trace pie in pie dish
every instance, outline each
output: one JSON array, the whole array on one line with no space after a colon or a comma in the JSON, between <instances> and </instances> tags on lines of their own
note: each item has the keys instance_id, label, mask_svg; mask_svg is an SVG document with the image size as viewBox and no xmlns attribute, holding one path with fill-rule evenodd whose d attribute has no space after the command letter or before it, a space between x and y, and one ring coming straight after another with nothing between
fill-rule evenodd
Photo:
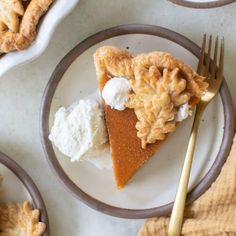
<instances>
[{"instance_id":1,"label":"pie in pie dish","mask_svg":"<svg viewBox=\"0 0 236 236\"><path fill-rule=\"evenodd\" d=\"M168 53L162 52L154 52L136 55L115 47L109 46L104 46L96 50L94 56L94 60L99 83L102 92L107 82L116 77L123 77L130 81L131 90L128 101L125 103L126 109L120 111L113 108L104 102L105 117L112 157L113 167L117 187L122 188L130 179L134 174L149 158L153 156L163 141L167 138L168 134L174 132L179 122L176 117L181 107L187 104L190 108L197 103L206 90L208 85L205 81L205 78L199 75L189 66Z\"/></svg>"},{"instance_id":2,"label":"pie in pie dish","mask_svg":"<svg viewBox=\"0 0 236 236\"><path fill-rule=\"evenodd\" d=\"M45 223L40 222L39 219L40 215L40 211L37 209L33 210L29 202L28 203L27 201L22 204L18 203L0 203L0 236L39 236L43 235L44 232L46 227ZM0 175L0 185L1 183L2 178Z\"/></svg>"},{"instance_id":3,"label":"pie in pie dish","mask_svg":"<svg viewBox=\"0 0 236 236\"><path fill-rule=\"evenodd\" d=\"M30 46L30 45L36 36L36 29L40 18L48 9L54 0L1 0L0 3L0 54L5 53L16 50L22 50Z\"/></svg>"}]
</instances>

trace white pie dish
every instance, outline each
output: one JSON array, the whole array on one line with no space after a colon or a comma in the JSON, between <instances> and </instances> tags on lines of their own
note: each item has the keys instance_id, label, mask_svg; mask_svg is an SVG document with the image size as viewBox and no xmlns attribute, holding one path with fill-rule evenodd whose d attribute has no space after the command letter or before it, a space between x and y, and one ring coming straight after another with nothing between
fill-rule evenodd
<instances>
[{"instance_id":1,"label":"white pie dish","mask_svg":"<svg viewBox=\"0 0 236 236\"><path fill-rule=\"evenodd\" d=\"M15 51L2 56L0 59L0 77L15 66L21 65L31 61L39 56L44 52L48 45L57 26L65 17L67 15L71 12L79 1L80 0L56 0L50 8L46 15L42 17L38 31L37 36L35 40L30 47L25 50L21 51Z\"/></svg>"}]
</instances>

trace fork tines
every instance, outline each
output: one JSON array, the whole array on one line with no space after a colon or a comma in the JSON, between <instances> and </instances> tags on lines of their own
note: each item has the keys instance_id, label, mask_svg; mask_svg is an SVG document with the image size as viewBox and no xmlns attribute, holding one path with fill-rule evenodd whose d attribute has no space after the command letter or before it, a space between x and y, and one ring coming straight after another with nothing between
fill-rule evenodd
<instances>
[{"instance_id":1,"label":"fork tines","mask_svg":"<svg viewBox=\"0 0 236 236\"><path fill-rule=\"evenodd\" d=\"M212 43L212 35L209 35L207 53L206 50L206 46L207 36L208 35L204 34L202 44L201 50L198 67L197 70L198 74L199 74L206 77L207 78L215 79L217 76L217 79L221 79L221 81L223 76L224 56L224 38L221 39L220 48L220 55L218 67L217 69L218 57L219 40L217 35L215 42L213 57L213 59L211 59Z\"/></svg>"}]
</instances>

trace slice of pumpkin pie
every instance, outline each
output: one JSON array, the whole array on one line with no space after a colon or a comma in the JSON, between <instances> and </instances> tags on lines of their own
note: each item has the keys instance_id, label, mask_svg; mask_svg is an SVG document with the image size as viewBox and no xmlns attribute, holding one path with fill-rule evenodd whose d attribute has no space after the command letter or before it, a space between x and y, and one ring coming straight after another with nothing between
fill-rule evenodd
<instances>
[{"instance_id":1,"label":"slice of pumpkin pie","mask_svg":"<svg viewBox=\"0 0 236 236\"><path fill-rule=\"evenodd\" d=\"M183 62L164 52L154 52L143 54L132 54L124 50L110 46L104 46L97 49L94 55L94 60L101 93L104 100L105 117L112 157L114 173L117 187L122 188L130 179L134 174L149 158L153 156L161 144L167 137L167 135L175 130L178 123L185 119L189 114L193 105L197 103L202 95L207 89L207 84L202 77L197 74L194 70Z\"/></svg>"}]
</instances>

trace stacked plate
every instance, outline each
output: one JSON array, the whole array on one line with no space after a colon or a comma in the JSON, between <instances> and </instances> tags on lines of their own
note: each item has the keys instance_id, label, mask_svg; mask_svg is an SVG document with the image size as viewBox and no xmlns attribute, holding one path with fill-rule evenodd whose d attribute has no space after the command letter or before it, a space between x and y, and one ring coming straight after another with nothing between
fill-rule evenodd
<instances>
[{"instance_id":1,"label":"stacked plate","mask_svg":"<svg viewBox=\"0 0 236 236\"><path fill-rule=\"evenodd\" d=\"M31 203L33 209L40 209L40 221L46 223L46 230L43 236L50 236L49 229L49 222L47 213L45 205L40 193L38 189L33 181L23 168L22 168L14 161L3 153L0 153L0 174L3 176L4 180L2 184L2 188L1 201L4 202L22 202L27 201Z\"/></svg>"},{"instance_id":2,"label":"stacked plate","mask_svg":"<svg viewBox=\"0 0 236 236\"><path fill-rule=\"evenodd\" d=\"M236 1L234 0L168 0L176 4L181 5L186 7L197 8L211 8L223 6L232 3Z\"/></svg>"}]
</instances>

